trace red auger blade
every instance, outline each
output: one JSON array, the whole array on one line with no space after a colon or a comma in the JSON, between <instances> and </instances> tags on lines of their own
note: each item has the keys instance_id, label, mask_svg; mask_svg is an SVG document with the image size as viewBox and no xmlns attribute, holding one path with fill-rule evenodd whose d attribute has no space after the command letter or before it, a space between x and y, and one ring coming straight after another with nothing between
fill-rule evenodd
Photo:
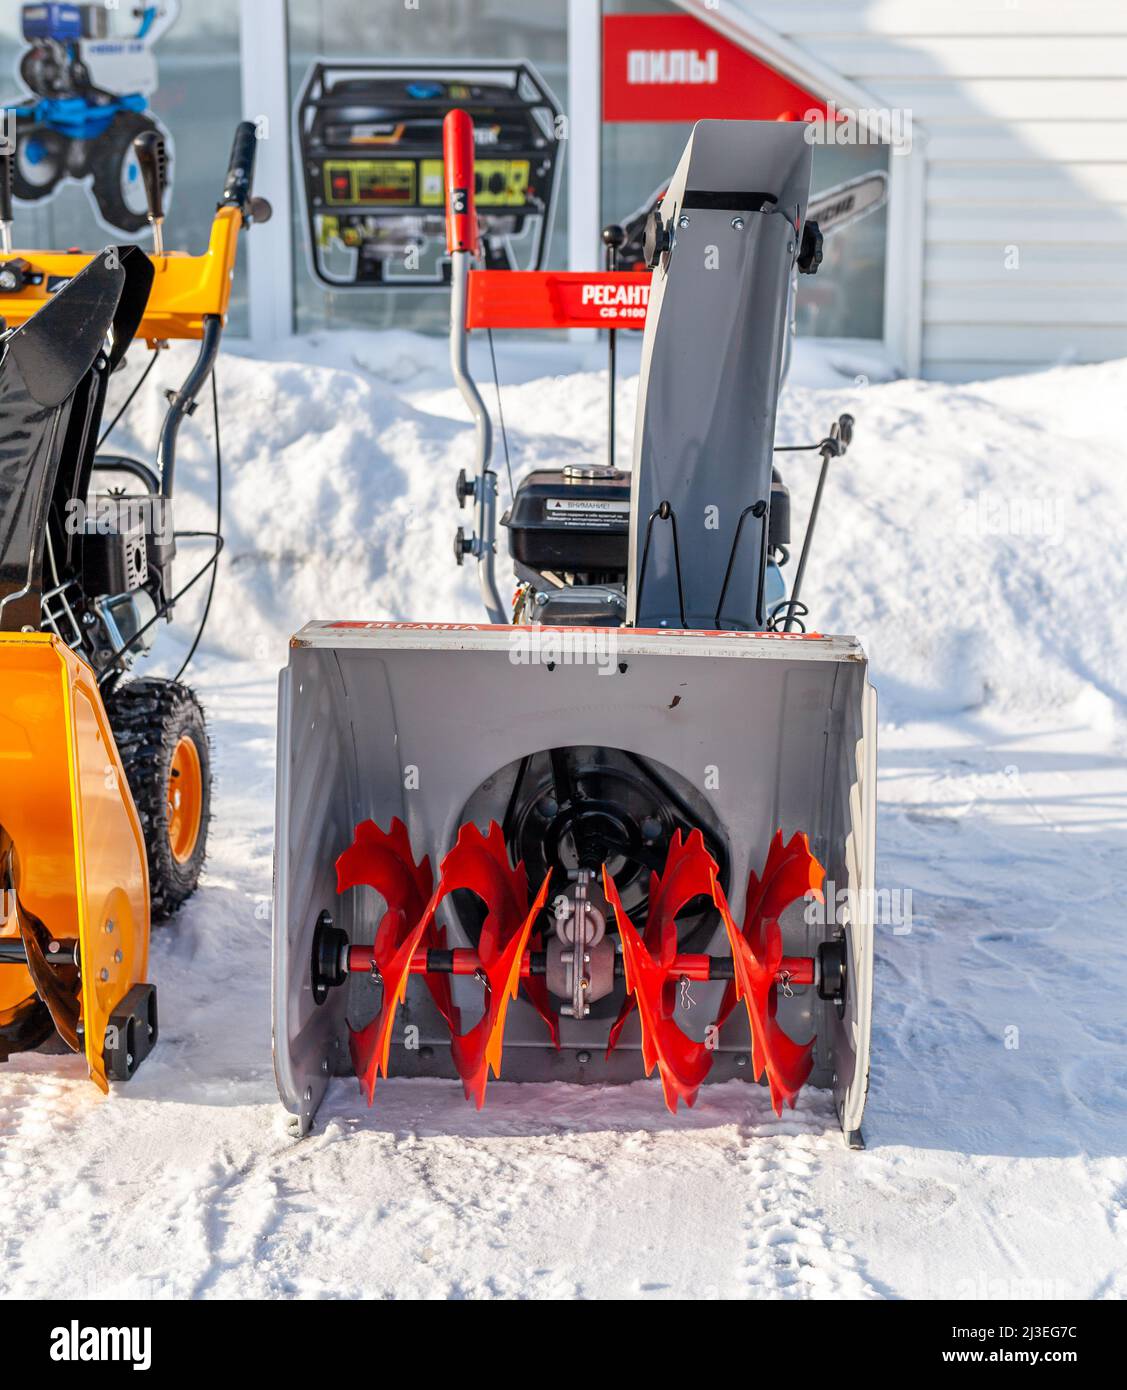
<instances>
[{"instance_id":1,"label":"red auger blade","mask_svg":"<svg viewBox=\"0 0 1127 1390\"><path fill-rule=\"evenodd\" d=\"M387 1076L390 1044L397 1006L404 1000L413 955L422 943L441 948L445 938L434 925L433 877L428 856L416 866L406 826L396 817L386 833L369 820L357 825L353 844L340 855L336 863L339 894L362 883L374 888L384 900L386 909L376 933L372 955L383 980L381 1007L377 1015L361 1030L351 1030L350 1047L354 1070L371 1105L378 1073ZM449 980L444 978L430 983L436 1003L453 1028L457 1024L450 998ZM433 984L441 984L444 990L435 992Z\"/></svg>"},{"instance_id":2,"label":"red auger blade","mask_svg":"<svg viewBox=\"0 0 1127 1390\"><path fill-rule=\"evenodd\" d=\"M643 1063L648 1076L657 1064L668 1109L675 1114L681 1099L691 1108L712 1063L705 1043L693 1041L681 1030L674 1017L679 979L674 970L677 953L676 913L690 900L700 895L713 896L716 866L706 849L700 831L695 829L684 844L679 831L674 834L662 876L651 876L648 916L644 936L638 934L623 908L614 880L604 866L604 891L616 915L623 952L627 1001L637 1005L641 1023ZM613 1050L630 1010L625 1003L611 1032L607 1052Z\"/></svg>"},{"instance_id":3,"label":"red auger blade","mask_svg":"<svg viewBox=\"0 0 1127 1390\"><path fill-rule=\"evenodd\" d=\"M535 900L529 909L526 873L522 862L511 868L501 827L493 822L486 837L472 823L461 826L455 847L443 858L436 900L459 888L471 890L486 906L487 914L478 945L485 990L484 1012L478 1023L465 1034L452 1030L452 1055L467 1096L480 1110L483 1106L489 1071L500 1077L505 1022L509 1001L516 998L520 984L521 963L535 922L546 902L551 874L546 875Z\"/></svg>"},{"instance_id":4,"label":"red auger blade","mask_svg":"<svg viewBox=\"0 0 1127 1390\"><path fill-rule=\"evenodd\" d=\"M757 1081L766 1073L773 1109L780 1116L784 1100L793 1109L798 1092L812 1071L814 1039L803 1045L793 1041L777 1023L777 974L783 954L779 915L793 902L811 893L820 900L824 870L810 850L807 835L796 833L785 847L779 830L772 841L761 879L752 873L749 877L743 930L737 928L720 885L714 881L712 897L724 921L734 961L734 977L725 992L717 1022L720 1027L741 998L746 1005L751 1033L753 1073Z\"/></svg>"}]
</instances>

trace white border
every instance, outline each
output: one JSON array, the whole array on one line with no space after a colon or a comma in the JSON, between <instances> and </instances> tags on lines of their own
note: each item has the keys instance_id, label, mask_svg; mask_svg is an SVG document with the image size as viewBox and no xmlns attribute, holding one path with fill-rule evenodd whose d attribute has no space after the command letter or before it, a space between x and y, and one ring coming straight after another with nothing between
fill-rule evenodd
<instances>
[{"instance_id":1,"label":"white border","mask_svg":"<svg viewBox=\"0 0 1127 1390\"><path fill-rule=\"evenodd\" d=\"M286 0L240 0L239 21L242 103L244 118L257 123L265 119L266 136L257 143L254 192L270 201L274 214L269 222L254 227L245 239L248 268L249 344L260 349L294 333L294 272L289 133L288 50Z\"/></svg>"}]
</instances>

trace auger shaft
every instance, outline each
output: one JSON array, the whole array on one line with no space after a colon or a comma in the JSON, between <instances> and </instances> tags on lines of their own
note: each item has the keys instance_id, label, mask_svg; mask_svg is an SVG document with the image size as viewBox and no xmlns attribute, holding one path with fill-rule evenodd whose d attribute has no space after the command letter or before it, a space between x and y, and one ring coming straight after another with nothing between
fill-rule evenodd
<instances>
[{"instance_id":1,"label":"auger shaft","mask_svg":"<svg viewBox=\"0 0 1127 1390\"><path fill-rule=\"evenodd\" d=\"M479 955L471 949L456 948L448 950L418 950L413 954L408 973L413 976L446 975L469 977L477 975L483 967ZM677 954L669 971L676 977L698 982L734 979L733 957L702 954ZM783 957L775 973L778 982L794 985L810 985L817 983L817 960L812 957L789 957ZM375 951L372 946L354 945L348 947L347 971L356 974L372 974ZM521 958L520 976L522 980L545 975L547 968L547 951L526 951ZM619 979L625 973L620 957L616 961L615 974Z\"/></svg>"}]
</instances>

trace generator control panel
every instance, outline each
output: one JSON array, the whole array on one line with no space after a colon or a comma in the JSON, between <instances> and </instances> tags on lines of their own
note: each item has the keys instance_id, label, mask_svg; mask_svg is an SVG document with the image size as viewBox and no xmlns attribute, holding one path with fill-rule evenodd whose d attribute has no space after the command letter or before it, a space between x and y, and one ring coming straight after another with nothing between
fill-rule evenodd
<instances>
[{"instance_id":1,"label":"generator control panel","mask_svg":"<svg viewBox=\"0 0 1127 1390\"><path fill-rule=\"evenodd\" d=\"M558 101L530 63L475 63L462 68L422 64L348 64L316 62L301 91L296 118L311 266L316 277L333 289L424 288L440 286L450 278L445 245L442 124L448 110L460 106L473 117L476 143L475 192L485 265L491 269L540 269L545 264L561 164L562 116Z\"/></svg>"}]
</instances>

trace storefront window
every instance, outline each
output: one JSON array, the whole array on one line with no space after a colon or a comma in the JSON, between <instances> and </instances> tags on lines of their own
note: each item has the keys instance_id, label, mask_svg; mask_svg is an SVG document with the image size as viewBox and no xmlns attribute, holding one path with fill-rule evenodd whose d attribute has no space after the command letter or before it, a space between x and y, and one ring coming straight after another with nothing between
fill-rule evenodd
<instances>
[{"instance_id":1,"label":"storefront window","mask_svg":"<svg viewBox=\"0 0 1127 1390\"><path fill-rule=\"evenodd\" d=\"M334 62L414 61L456 64L474 60L530 61L562 106L566 102L567 0L424 0L417 9L392 0L360 6L353 0L290 0L288 7L291 106L297 101L313 63L322 59ZM400 328L444 333L449 318L449 293L441 289L332 289L312 273L302 169L294 161L294 262L296 327L299 332L323 327ZM545 267L566 267L566 176L560 180Z\"/></svg>"},{"instance_id":2,"label":"storefront window","mask_svg":"<svg viewBox=\"0 0 1127 1390\"><path fill-rule=\"evenodd\" d=\"M241 81L239 47L239 8L228 0L189 0L151 46L159 83L149 98L149 108L172 136L173 183L165 227L166 248L199 253L206 247L211 220L221 190L234 129L241 116ZM63 179L49 200L15 203L14 244L45 249L96 248L115 240L151 245L148 232L114 231L99 218L89 192L90 177L80 181ZM9 5L0 24L0 85L5 105L25 102L30 96L19 75L20 63L29 46L21 32L20 5ZM230 326L234 334L247 333L245 268L240 255L231 301ZM131 32L137 22L130 7L124 4L108 13L112 33Z\"/></svg>"},{"instance_id":3,"label":"storefront window","mask_svg":"<svg viewBox=\"0 0 1127 1390\"><path fill-rule=\"evenodd\" d=\"M883 208L826 239L823 263L816 277L800 277L797 310L798 332L803 335L881 339L883 335L886 212ZM602 150L602 222L622 221L642 206L673 173L692 128L691 122L604 122ZM814 149L812 191L816 194L853 177L888 168L887 146L818 146ZM684 12L662 0L605 0L604 14L680 15Z\"/></svg>"}]
</instances>

